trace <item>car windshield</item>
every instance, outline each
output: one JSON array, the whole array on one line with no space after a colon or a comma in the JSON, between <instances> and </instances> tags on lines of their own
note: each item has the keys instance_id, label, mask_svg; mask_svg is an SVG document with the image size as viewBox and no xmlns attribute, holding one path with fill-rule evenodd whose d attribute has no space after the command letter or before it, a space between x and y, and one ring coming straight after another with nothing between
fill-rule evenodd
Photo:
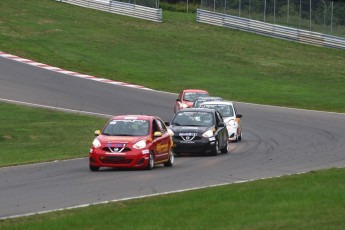
<instances>
[{"instance_id":1,"label":"car windshield","mask_svg":"<svg viewBox=\"0 0 345 230\"><path fill-rule=\"evenodd\" d=\"M204 92L187 92L184 94L184 98L182 98L186 101L190 101L193 102L198 98L202 96L208 96L208 93Z\"/></svg>"},{"instance_id":2,"label":"car windshield","mask_svg":"<svg viewBox=\"0 0 345 230\"><path fill-rule=\"evenodd\" d=\"M201 107L204 108L216 109L220 113L222 117L230 117L234 116L234 112L231 105L223 104L202 104Z\"/></svg>"},{"instance_id":3,"label":"car windshield","mask_svg":"<svg viewBox=\"0 0 345 230\"><path fill-rule=\"evenodd\" d=\"M181 112L177 113L172 122L172 125L183 126L194 126L209 127L213 125L214 123L213 115L211 112L195 111L190 112L188 111L184 111L186 112Z\"/></svg>"},{"instance_id":4,"label":"car windshield","mask_svg":"<svg viewBox=\"0 0 345 230\"><path fill-rule=\"evenodd\" d=\"M201 97L196 100L195 101L193 105L193 107L198 108L200 107L201 103L209 101L220 101L224 100L222 98L214 97Z\"/></svg>"},{"instance_id":5,"label":"car windshield","mask_svg":"<svg viewBox=\"0 0 345 230\"><path fill-rule=\"evenodd\" d=\"M124 120L112 120L107 124L102 133L103 135L116 136L143 136L148 135L149 131L149 121L145 120L139 120L135 119L131 120L132 119Z\"/></svg>"}]
</instances>

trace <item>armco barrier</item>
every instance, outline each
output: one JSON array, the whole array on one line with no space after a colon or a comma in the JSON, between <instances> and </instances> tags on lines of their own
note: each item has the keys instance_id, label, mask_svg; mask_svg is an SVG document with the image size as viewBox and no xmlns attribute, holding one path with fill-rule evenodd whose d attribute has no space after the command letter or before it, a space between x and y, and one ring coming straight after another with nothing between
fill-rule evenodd
<instances>
[{"instance_id":1,"label":"armco barrier","mask_svg":"<svg viewBox=\"0 0 345 230\"><path fill-rule=\"evenodd\" d=\"M127 3L110 0L56 0L56 1L80 6L84 7L103 11L111 13L119 14L142 19L158 22L162 22L162 9L159 9L148 7Z\"/></svg>"},{"instance_id":2,"label":"armco barrier","mask_svg":"<svg viewBox=\"0 0 345 230\"><path fill-rule=\"evenodd\" d=\"M287 27L263 22L239 17L220 13L197 9L196 21L198 22L210 24L225 27L251 32L259 34L288 40L302 43L309 44L326 47L340 49L345 49L345 38L328 35L314 32Z\"/></svg>"}]
</instances>

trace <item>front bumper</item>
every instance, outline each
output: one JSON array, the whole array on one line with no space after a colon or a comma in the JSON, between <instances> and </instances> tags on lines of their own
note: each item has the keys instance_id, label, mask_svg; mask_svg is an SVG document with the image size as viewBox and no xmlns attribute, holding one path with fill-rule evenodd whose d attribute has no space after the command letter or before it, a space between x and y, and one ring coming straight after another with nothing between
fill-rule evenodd
<instances>
[{"instance_id":1,"label":"front bumper","mask_svg":"<svg viewBox=\"0 0 345 230\"><path fill-rule=\"evenodd\" d=\"M201 139L197 140L189 141L181 140L175 137L173 137L173 146L172 148L175 153L194 153L196 154L209 153L213 151L215 147L216 142L216 138L214 137L207 138L203 137Z\"/></svg>"},{"instance_id":2,"label":"front bumper","mask_svg":"<svg viewBox=\"0 0 345 230\"><path fill-rule=\"evenodd\" d=\"M130 151L123 153L116 153L106 152L100 149L91 148L90 150L89 157L89 163L91 166L98 167L105 167L128 168L144 168L148 165L149 159L149 155L150 151L147 149L143 149Z\"/></svg>"}]
</instances>

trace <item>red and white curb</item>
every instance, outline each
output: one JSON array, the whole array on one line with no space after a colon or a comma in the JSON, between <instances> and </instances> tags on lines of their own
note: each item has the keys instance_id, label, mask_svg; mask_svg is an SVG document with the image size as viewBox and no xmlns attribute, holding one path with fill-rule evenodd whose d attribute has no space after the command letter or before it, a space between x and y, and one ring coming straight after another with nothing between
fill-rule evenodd
<instances>
[{"instance_id":1,"label":"red and white curb","mask_svg":"<svg viewBox=\"0 0 345 230\"><path fill-rule=\"evenodd\" d=\"M41 63L37 62L27 59L23 58L10 54L0 51L0 57L1 57L12 60L27 64L38 67L44 69L64 74L71 76L100 82L128 87L134 88L138 88L146 90L153 90L140 85L131 84L123 82L106 79L79 73L67 70Z\"/></svg>"}]
</instances>

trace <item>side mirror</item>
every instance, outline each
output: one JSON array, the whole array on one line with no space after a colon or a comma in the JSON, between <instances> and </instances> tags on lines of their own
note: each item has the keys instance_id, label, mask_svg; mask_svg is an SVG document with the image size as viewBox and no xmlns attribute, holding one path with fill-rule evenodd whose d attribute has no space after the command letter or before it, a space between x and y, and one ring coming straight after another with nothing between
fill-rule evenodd
<instances>
[{"instance_id":1,"label":"side mirror","mask_svg":"<svg viewBox=\"0 0 345 230\"><path fill-rule=\"evenodd\" d=\"M242 118L242 114L236 114L236 118Z\"/></svg>"},{"instance_id":2,"label":"side mirror","mask_svg":"<svg viewBox=\"0 0 345 230\"><path fill-rule=\"evenodd\" d=\"M154 132L153 136L156 137L161 137L162 135L162 133L158 131Z\"/></svg>"},{"instance_id":3,"label":"side mirror","mask_svg":"<svg viewBox=\"0 0 345 230\"><path fill-rule=\"evenodd\" d=\"M181 99L177 98L176 101L181 101Z\"/></svg>"},{"instance_id":4,"label":"side mirror","mask_svg":"<svg viewBox=\"0 0 345 230\"><path fill-rule=\"evenodd\" d=\"M219 122L217 125L217 127L226 127L226 124L223 122Z\"/></svg>"},{"instance_id":5,"label":"side mirror","mask_svg":"<svg viewBox=\"0 0 345 230\"><path fill-rule=\"evenodd\" d=\"M96 130L94 133L95 136L99 136L101 133L101 131L100 130Z\"/></svg>"},{"instance_id":6,"label":"side mirror","mask_svg":"<svg viewBox=\"0 0 345 230\"><path fill-rule=\"evenodd\" d=\"M170 123L168 122L164 122L164 123L168 128L170 125Z\"/></svg>"}]
</instances>

